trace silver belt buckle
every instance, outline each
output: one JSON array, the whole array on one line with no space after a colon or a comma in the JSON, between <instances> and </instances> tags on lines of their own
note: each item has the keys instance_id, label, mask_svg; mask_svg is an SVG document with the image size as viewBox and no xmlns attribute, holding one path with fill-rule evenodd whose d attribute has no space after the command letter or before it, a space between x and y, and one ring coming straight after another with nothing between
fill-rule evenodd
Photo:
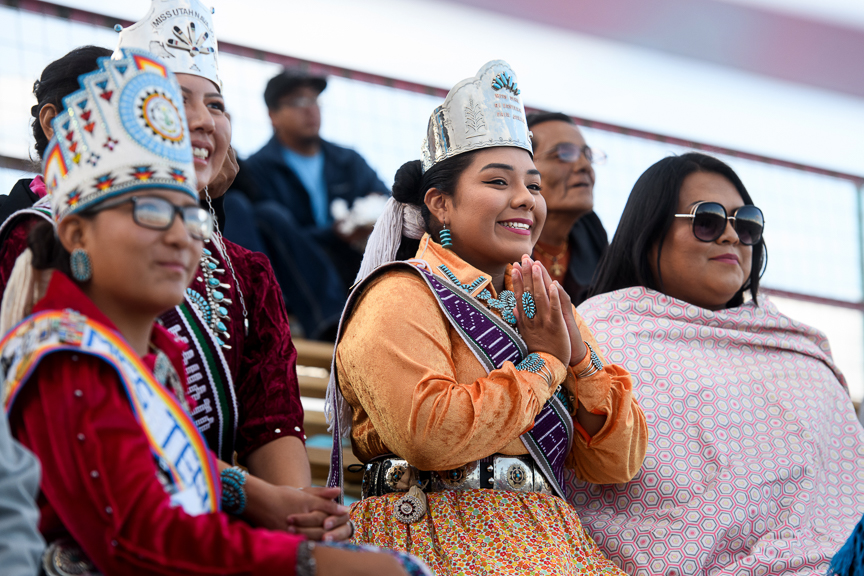
<instances>
[{"instance_id":1,"label":"silver belt buckle","mask_svg":"<svg viewBox=\"0 0 864 576\"><path fill-rule=\"evenodd\" d=\"M494 489L507 491L528 492L534 492L535 476L534 471L532 466L515 457L503 456L493 456L494 476Z\"/></svg>"},{"instance_id":2,"label":"silver belt buckle","mask_svg":"<svg viewBox=\"0 0 864 576\"><path fill-rule=\"evenodd\" d=\"M383 481L384 486L389 490L393 492L400 492L407 491L410 487L409 479L411 475L409 465L406 460L398 459L387 459L382 463Z\"/></svg>"},{"instance_id":3,"label":"silver belt buckle","mask_svg":"<svg viewBox=\"0 0 864 576\"><path fill-rule=\"evenodd\" d=\"M437 480L435 483L435 489L447 490L464 491L476 489L480 488L480 470L478 461L474 461L455 469L436 472L434 476Z\"/></svg>"}]
</instances>

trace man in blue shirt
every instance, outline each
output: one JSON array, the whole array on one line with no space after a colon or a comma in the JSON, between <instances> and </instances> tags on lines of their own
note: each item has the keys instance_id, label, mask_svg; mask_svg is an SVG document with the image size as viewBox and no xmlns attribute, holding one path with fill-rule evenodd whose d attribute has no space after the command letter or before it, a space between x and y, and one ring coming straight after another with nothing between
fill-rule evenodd
<instances>
[{"instance_id":1,"label":"man in blue shirt","mask_svg":"<svg viewBox=\"0 0 864 576\"><path fill-rule=\"evenodd\" d=\"M326 79L286 69L268 82L264 95L275 134L266 145L242 164L241 171L246 172L254 184L254 192L246 191L253 205L258 232L271 261L291 311L298 316L308 337L324 339L335 336L335 329L350 286L360 267L363 246L371 229L366 229L347 237L337 231L329 208L335 199L344 199L349 206L357 199L376 193L389 195L389 190L357 152L325 141L319 135L321 119L318 97L327 85ZM256 247L245 245L242 231L232 230L231 217L225 234L228 238L251 249ZM226 211L230 214L237 198L233 195L226 198Z\"/></svg>"}]
</instances>

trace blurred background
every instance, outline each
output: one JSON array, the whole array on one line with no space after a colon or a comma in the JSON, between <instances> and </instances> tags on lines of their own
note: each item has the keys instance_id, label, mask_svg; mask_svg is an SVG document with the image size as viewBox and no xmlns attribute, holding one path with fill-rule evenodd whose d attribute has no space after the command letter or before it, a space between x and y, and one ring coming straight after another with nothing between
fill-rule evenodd
<instances>
[{"instance_id":1,"label":"blurred background","mask_svg":"<svg viewBox=\"0 0 864 576\"><path fill-rule=\"evenodd\" d=\"M473 75L488 59L506 59L517 72L526 107L567 113L577 119L589 144L606 152L609 161L596 168L595 209L611 236L634 181L652 162L693 148L714 154L733 166L764 213L770 258L763 284L784 313L826 331L856 402L864 397L864 59L864 2L860 0L592 0L308 0L302 3L271 0L211 0L220 46L220 63L226 101L233 118L235 148L242 157L256 151L273 135L262 95L266 82L285 65L331 76L329 86L321 96L323 138L359 151L389 186L399 165L418 156L428 117L454 83ZM33 150L29 124L33 82L46 65L79 45L115 47L114 24L127 25L146 14L150 0L0 0L0 193L7 193L17 179L33 171Z\"/></svg>"}]
</instances>

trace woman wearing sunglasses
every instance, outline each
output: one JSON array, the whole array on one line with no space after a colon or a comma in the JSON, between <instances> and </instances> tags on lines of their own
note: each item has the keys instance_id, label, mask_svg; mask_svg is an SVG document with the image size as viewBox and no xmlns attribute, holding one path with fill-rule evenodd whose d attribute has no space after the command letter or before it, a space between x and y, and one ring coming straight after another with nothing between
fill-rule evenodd
<instances>
[{"instance_id":1,"label":"woman wearing sunglasses","mask_svg":"<svg viewBox=\"0 0 864 576\"><path fill-rule=\"evenodd\" d=\"M757 289L765 263L764 218L735 172L723 162L703 154L691 153L661 160L643 174L633 188L612 243L599 268L595 295L578 308L610 360L633 372L635 390L652 428L652 438L643 468L632 482L612 489L573 481L571 501L600 547L633 574L821 574L864 510L864 478L860 466L864 432L856 419L843 376L835 366L824 334L785 316Z\"/></svg>"},{"instance_id":2,"label":"woman wearing sunglasses","mask_svg":"<svg viewBox=\"0 0 864 576\"><path fill-rule=\"evenodd\" d=\"M0 343L0 374L13 435L40 458L44 472L40 488L41 531L48 543L42 564L48 576L75 574L135 575L140 574L407 574L402 564L422 575L424 569L407 557L314 546L299 536L255 529L221 511L220 506L243 499L241 475L234 484L220 483L216 460L192 420L197 401L185 392L184 347L156 318L182 301L198 266L203 247L214 232L212 214L198 206L192 148L178 84L164 65L150 53L124 50L114 59L100 59L98 70L81 78L82 89L66 97L66 109L53 120L54 135L47 149L44 172L54 221L40 223L31 234L30 251L17 261L13 278L31 277L26 291L6 291L2 309L4 318L14 317L37 283L46 282L45 296L32 307L32 314L15 325ZM91 125L86 117L99 117L103 122Z\"/></svg>"}]
</instances>

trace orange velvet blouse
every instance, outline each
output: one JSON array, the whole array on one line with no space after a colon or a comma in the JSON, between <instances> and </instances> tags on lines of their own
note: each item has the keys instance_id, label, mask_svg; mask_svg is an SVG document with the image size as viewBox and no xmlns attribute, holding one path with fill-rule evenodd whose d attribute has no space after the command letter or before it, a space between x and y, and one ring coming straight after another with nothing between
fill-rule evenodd
<instances>
[{"instance_id":1,"label":"orange velvet blouse","mask_svg":"<svg viewBox=\"0 0 864 576\"><path fill-rule=\"evenodd\" d=\"M510 361L488 374L444 314L423 278L408 269L385 272L370 282L356 304L336 351L336 365L340 390L352 409L352 443L354 453L362 462L392 452L422 470L448 470L496 453L512 455L528 454L519 437L533 426L534 418L562 381L574 399L592 413L607 415L605 426L591 438L574 419L577 435L565 464L581 479L596 483L623 483L635 476L644 458L648 437L645 416L633 396L631 375L622 367L606 364L604 370L588 378L574 378L590 364L588 356L575 366L568 368L550 354L540 353L554 377L551 387L542 374L517 370ZM434 273L443 276L437 266L444 264L466 285L485 275L426 236L422 240L416 257L426 261ZM604 358L592 334L577 313L576 318L583 338ZM488 279L471 293L475 296L485 289L496 295ZM509 269L504 284L512 290Z\"/></svg>"}]
</instances>

